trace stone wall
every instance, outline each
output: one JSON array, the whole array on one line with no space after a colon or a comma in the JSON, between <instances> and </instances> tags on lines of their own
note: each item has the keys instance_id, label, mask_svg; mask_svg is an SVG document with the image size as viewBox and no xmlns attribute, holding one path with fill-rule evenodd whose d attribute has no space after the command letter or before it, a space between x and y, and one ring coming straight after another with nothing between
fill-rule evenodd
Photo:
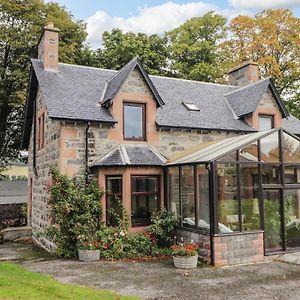
<instances>
[{"instance_id":1,"label":"stone wall","mask_svg":"<svg viewBox=\"0 0 300 300\"><path fill-rule=\"evenodd\" d=\"M180 228L176 229L175 234L177 241L180 241L182 238L184 242L194 241L192 242L200 244L199 245L199 259L204 262L210 264L211 264L211 260L210 239L210 235L208 234L203 234L196 232L188 230L186 230L183 228Z\"/></svg>"},{"instance_id":2,"label":"stone wall","mask_svg":"<svg viewBox=\"0 0 300 300\"><path fill-rule=\"evenodd\" d=\"M222 266L226 266L244 264L255 263L264 261L263 232L244 232L241 234L230 235L214 236L214 244L215 266L221 267Z\"/></svg>"},{"instance_id":3,"label":"stone wall","mask_svg":"<svg viewBox=\"0 0 300 300\"><path fill-rule=\"evenodd\" d=\"M85 137L87 124L83 123L66 122L62 125L61 134L61 153L60 164L62 172L72 176L76 174L84 174L85 162ZM199 144L232 136L235 133L215 132L205 133L195 130L159 130L159 142L150 143L155 149L168 158L172 156ZM89 166L90 166L115 147L121 143L117 140L113 140L109 136L110 125L91 124L88 131L88 140Z\"/></svg>"},{"instance_id":4,"label":"stone wall","mask_svg":"<svg viewBox=\"0 0 300 300\"><path fill-rule=\"evenodd\" d=\"M30 183L28 187L29 191L29 197L28 208L31 210L29 214L30 216L30 223L32 227L33 235L34 235L46 228L49 224L49 218L48 205L47 205L49 194L45 191L45 187L49 184L49 171L51 166L58 166L59 156L60 121L49 119L45 106L41 91L39 90L36 98L37 112L37 117L43 113L45 114L44 137L44 149L38 150L36 145L36 169L33 168L33 129L32 127L29 148L28 162L29 170L29 183L32 181L32 192ZM38 134L38 127L37 132Z\"/></svg>"}]
</instances>

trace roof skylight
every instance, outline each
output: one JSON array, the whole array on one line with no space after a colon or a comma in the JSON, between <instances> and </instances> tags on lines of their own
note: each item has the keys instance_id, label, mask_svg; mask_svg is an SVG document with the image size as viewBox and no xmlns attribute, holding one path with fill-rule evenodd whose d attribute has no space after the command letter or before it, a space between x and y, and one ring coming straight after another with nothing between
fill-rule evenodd
<instances>
[{"instance_id":1,"label":"roof skylight","mask_svg":"<svg viewBox=\"0 0 300 300\"><path fill-rule=\"evenodd\" d=\"M200 109L192 102L182 102L182 103L188 110L193 111L200 111Z\"/></svg>"}]
</instances>

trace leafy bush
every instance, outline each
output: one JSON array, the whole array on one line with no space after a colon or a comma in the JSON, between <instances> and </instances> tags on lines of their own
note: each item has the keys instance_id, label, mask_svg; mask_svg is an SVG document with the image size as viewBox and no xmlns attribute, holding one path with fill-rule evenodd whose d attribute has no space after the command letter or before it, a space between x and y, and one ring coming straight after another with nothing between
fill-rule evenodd
<instances>
[{"instance_id":1,"label":"leafy bush","mask_svg":"<svg viewBox=\"0 0 300 300\"><path fill-rule=\"evenodd\" d=\"M171 243L173 239L173 234L176 223L177 225L177 220L176 216L174 212L168 211L164 208L160 210L153 212L151 216L151 223L152 223L149 227L149 232L156 236L158 245L163 246L170 246Z\"/></svg>"},{"instance_id":2,"label":"leafy bush","mask_svg":"<svg viewBox=\"0 0 300 300\"><path fill-rule=\"evenodd\" d=\"M110 216L114 218L115 227L107 226L102 227L97 233L98 243L101 257L110 260L114 259L131 258L141 258L146 256L150 256L169 255L170 251L164 254L156 244L156 238L153 238L153 235L148 233L128 233L128 217L122 201L118 200L117 204L116 209L110 209Z\"/></svg>"},{"instance_id":3,"label":"leafy bush","mask_svg":"<svg viewBox=\"0 0 300 300\"><path fill-rule=\"evenodd\" d=\"M96 232L100 227L100 223L102 212L100 201L100 197L104 194L97 186L96 182L92 181L85 185L81 179L78 183L64 175L61 175L57 169L52 168L51 173L53 181L51 186L47 188L51 196L49 202L51 214L54 225L47 230L47 236L53 238L57 245L57 255L64 257L73 257L77 255L77 248L88 241L93 238Z\"/></svg>"}]
</instances>

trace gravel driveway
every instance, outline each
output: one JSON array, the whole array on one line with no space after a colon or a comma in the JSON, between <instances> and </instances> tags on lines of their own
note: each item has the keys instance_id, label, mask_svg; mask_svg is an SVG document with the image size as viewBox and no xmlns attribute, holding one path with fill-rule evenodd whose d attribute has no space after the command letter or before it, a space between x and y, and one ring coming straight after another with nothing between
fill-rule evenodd
<instances>
[{"instance_id":1,"label":"gravel driveway","mask_svg":"<svg viewBox=\"0 0 300 300\"><path fill-rule=\"evenodd\" d=\"M185 271L174 268L171 261L142 262L109 262L85 263L73 260L58 259L31 245L12 243L5 243L0 246L0 260L11 260L19 263L29 270L51 275L60 281L66 283L72 283L102 289L109 289L125 295L136 295L143 299L244 299L279 299L300 300L300 266L280 262L276 262L219 269L211 267L199 267L195 270Z\"/></svg>"}]
</instances>

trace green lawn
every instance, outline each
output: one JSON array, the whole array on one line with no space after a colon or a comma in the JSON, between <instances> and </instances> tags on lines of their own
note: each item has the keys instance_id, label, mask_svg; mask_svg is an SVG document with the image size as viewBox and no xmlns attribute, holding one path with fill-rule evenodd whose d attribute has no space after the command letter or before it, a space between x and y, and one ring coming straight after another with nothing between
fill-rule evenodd
<instances>
[{"instance_id":1,"label":"green lawn","mask_svg":"<svg viewBox=\"0 0 300 300\"><path fill-rule=\"evenodd\" d=\"M139 298L131 297L121 296L112 292L87 288L69 284L62 284L51 277L37 273L27 271L15 264L9 263L0 263L0 300L13 299L31 300L36 299L41 300L48 299L70 299L74 300L79 299L88 299L90 300L95 299L108 300L112 299L117 300L126 299L131 300Z\"/></svg>"}]
</instances>

